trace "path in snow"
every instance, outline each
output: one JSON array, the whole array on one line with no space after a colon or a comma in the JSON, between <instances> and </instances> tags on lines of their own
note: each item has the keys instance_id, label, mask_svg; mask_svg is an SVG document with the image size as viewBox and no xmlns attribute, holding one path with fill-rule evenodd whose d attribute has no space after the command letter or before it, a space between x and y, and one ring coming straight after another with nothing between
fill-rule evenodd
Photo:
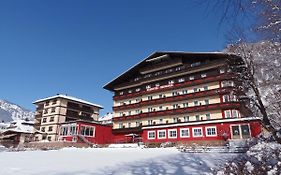
<instances>
[{"instance_id":1,"label":"path in snow","mask_svg":"<svg viewBox=\"0 0 281 175\"><path fill-rule=\"evenodd\" d=\"M153 148L149 149L127 148L93 148L83 149L69 148L55 151L37 151L15 152L0 152L0 174L7 175L90 175L128 175L132 174L139 175L170 175L174 174L178 175L193 174L205 174L210 172L210 168L223 163L239 154L219 153L181 153L174 148Z\"/></svg>"}]
</instances>

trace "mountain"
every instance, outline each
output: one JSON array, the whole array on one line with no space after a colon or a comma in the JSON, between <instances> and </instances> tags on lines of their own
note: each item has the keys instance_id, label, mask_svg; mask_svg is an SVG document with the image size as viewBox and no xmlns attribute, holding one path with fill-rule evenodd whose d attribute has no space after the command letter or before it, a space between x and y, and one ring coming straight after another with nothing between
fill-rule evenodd
<instances>
[{"instance_id":1,"label":"mountain","mask_svg":"<svg viewBox=\"0 0 281 175\"><path fill-rule=\"evenodd\" d=\"M22 107L18 105L17 105L5 100L1 100L0 98L0 123L3 119L6 122L14 120L24 119L33 120L34 118L34 112L33 112Z\"/></svg>"}]
</instances>

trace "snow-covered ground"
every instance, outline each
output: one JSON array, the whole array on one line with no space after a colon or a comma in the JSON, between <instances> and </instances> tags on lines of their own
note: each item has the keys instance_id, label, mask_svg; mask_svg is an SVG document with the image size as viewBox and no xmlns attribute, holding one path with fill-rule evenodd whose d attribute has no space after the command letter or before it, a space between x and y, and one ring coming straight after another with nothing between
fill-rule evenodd
<instances>
[{"instance_id":1,"label":"snow-covered ground","mask_svg":"<svg viewBox=\"0 0 281 175\"><path fill-rule=\"evenodd\" d=\"M140 175L144 175L148 174L153 175L161 175L174 174L178 175L189 174L205 174L211 171L209 169L215 167L219 164L223 164L228 160L238 155L239 154L207 153L181 153L175 148L151 148L147 149L135 148L89 148L85 149L71 148L65 148L65 149L50 151L36 151L14 152L0 152L0 174L7 175L90 175L126 175L133 174Z\"/></svg>"}]
</instances>

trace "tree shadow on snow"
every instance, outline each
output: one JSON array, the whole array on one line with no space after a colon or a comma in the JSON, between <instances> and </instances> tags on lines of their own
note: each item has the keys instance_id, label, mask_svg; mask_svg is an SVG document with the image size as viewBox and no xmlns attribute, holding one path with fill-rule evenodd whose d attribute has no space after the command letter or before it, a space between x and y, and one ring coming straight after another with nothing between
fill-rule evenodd
<instances>
[{"instance_id":1,"label":"tree shadow on snow","mask_svg":"<svg viewBox=\"0 0 281 175\"><path fill-rule=\"evenodd\" d=\"M172 156L168 156L164 158L160 156L150 160L136 161L138 162L120 164L116 166L110 167L106 167L98 171L86 172L88 171L75 172L71 172L71 174L76 175L88 175L92 174L97 175L131 175L129 174L138 175L181 175L206 174L211 173L211 167L213 167L217 164L223 164L227 158L223 155L218 154L210 158L211 154L205 153L180 153ZM55 175L69 175L69 173L61 173Z\"/></svg>"}]
</instances>

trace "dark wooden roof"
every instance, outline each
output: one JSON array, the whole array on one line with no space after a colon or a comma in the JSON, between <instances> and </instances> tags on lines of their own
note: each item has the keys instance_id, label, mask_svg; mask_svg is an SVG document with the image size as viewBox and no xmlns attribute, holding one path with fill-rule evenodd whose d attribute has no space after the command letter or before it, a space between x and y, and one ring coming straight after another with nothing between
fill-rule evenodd
<instances>
[{"instance_id":1,"label":"dark wooden roof","mask_svg":"<svg viewBox=\"0 0 281 175\"><path fill-rule=\"evenodd\" d=\"M113 91L114 87L115 86L119 84L127 81L133 76L138 73L140 69L150 64L151 63L146 60L148 60L162 56L167 55L170 57L168 58L174 58L193 59L201 58L205 59L212 58L217 58L217 59L221 58L225 58L231 56L236 56L234 55L221 52L154 52L154 53L150 55L146 58L132 67L128 70L123 73L113 80L106 84L103 88L108 90Z\"/></svg>"}]
</instances>

